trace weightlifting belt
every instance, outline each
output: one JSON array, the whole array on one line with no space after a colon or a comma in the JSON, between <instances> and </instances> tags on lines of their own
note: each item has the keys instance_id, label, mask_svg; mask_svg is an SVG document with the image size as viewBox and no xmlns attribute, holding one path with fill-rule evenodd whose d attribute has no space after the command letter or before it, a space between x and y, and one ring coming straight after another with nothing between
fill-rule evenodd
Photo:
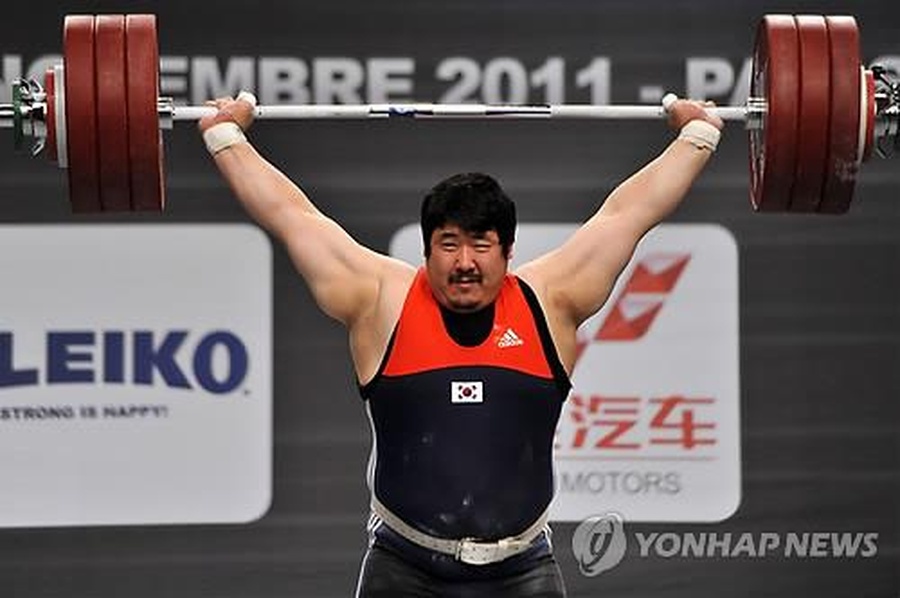
<instances>
[{"instance_id":1,"label":"weightlifting belt","mask_svg":"<svg viewBox=\"0 0 900 598\"><path fill-rule=\"evenodd\" d=\"M490 542L481 542L474 538L451 539L439 538L423 533L406 523L387 508L373 495L371 499L371 508L373 513L392 529L406 539L413 543L433 551L453 556L458 561L474 565L484 565L498 562L525 551L544 530L548 520L549 507L525 530L517 535Z\"/></svg>"}]
</instances>

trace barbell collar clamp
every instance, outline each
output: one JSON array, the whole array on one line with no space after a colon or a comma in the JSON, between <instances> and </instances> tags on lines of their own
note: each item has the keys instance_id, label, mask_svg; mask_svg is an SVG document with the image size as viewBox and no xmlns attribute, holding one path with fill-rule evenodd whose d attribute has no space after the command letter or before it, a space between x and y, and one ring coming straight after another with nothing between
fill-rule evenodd
<instances>
[{"instance_id":1,"label":"barbell collar clamp","mask_svg":"<svg viewBox=\"0 0 900 598\"><path fill-rule=\"evenodd\" d=\"M47 136L46 121L46 95L41 85L33 79L27 80L17 80L13 82L11 93L13 100L12 104L0 104L0 128L13 128L14 147L18 151L27 141L31 143L28 151L33 155L37 155L43 150Z\"/></svg>"},{"instance_id":2,"label":"barbell collar clamp","mask_svg":"<svg viewBox=\"0 0 900 598\"><path fill-rule=\"evenodd\" d=\"M876 140L875 151L879 157L886 158L900 151L900 80L895 80L888 69L879 65L872 65L871 70L874 77L876 86L875 98L877 109L877 114L875 126L875 136Z\"/></svg>"}]
</instances>

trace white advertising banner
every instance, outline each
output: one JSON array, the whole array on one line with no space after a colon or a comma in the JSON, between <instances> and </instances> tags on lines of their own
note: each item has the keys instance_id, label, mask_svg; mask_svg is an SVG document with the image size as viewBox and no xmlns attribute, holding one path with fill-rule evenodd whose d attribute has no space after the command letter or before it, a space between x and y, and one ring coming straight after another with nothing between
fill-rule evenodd
<instances>
[{"instance_id":1,"label":"white advertising banner","mask_svg":"<svg viewBox=\"0 0 900 598\"><path fill-rule=\"evenodd\" d=\"M581 326L578 332L578 356L572 375L573 389L565 404L556 433L555 456L556 495L550 518L560 521L579 521L602 512L616 511L629 521L684 522L716 522L732 516L741 501L741 478L739 410L739 322L738 251L732 234L717 225L665 225L656 226L642 241L603 309ZM517 227L513 268L562 244L578 227L574 224L528 224ZM420 226L411 224L397 232L391 243L390 254L414 264L423 263Z\"/></svg>"},{"instance_id":2,"label":"white advertising banner","mask_svg":"<svg viewBox=\"0 0 900 598\"><path fill-rule=\"evenodd\" d=\"M0 527L22 527L248 522L263 516L271 502L272 481L271 246L259 229L244 225L109 225L17 225L0 227L0 473Z\"/></svg>"}]
</instances>

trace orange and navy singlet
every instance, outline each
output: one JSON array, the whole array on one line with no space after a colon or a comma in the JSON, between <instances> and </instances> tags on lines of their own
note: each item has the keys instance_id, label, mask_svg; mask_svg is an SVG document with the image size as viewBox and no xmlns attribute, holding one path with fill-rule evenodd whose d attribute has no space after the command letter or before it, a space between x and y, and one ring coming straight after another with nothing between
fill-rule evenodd
<instances>
[{"instance_id":1,"label":"orange and navy singlet","mask_svg":"<svg viewBox=\"0 0 900 598\"><path fill-rule=\"evenodd\" d=\"M390 511L421 531L437 537L457 539L467 537L488 541L516 535L528 527L545 511L553 496L552 450L557 420L571 384L555 350L545 318L534 293L523 281L508 273L492 309L493 322L488 324L486 335L471 347L459 343L447 326L447 316L434 298L423 269L419 270L409 291L380 368L373 380L359 389L367 402L374 435L369 474L370 489Z\"/></svg>"}]
</instances>

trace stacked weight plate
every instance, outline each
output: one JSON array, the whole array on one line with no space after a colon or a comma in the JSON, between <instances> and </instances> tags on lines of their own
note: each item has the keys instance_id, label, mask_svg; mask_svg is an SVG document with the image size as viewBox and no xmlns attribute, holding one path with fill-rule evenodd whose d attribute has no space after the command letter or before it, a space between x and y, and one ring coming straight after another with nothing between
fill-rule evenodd
<instances>
[{"instance_id":1,"label":"stacked weight plate","mask_svg":"<svg viewBox=\"0 0 900 598\"><path fill-rule=\"evenodd\" d=\"M163 150L157 105L159 93L159 60L155 17L151 15L110 15L94 16L77 15L65 17L63 47L64 65L48 71L45 77L48 111L47 154L68 169L70 201L74 212L162 211L164 204ZM65 145L65 161L61 146ZM63 114L64 126L59 126Z\"/></svg>"},{"instance_id":2,"label":"stacked weight plate","mask_svg":"<svg viewBox=\"0 0 900 598\"><path fill-rule=\"evenodd\" d=\"M758 27L754 53L750 96L766 99L766 110L761 128L750 130L750 197L754 208L761 211L843 213L849 209L860 164L872 154L876 106L872 73L861 66L858 29L854 18L846 16L806 16L766 15Z\"/></svg>"}]
</instances>

